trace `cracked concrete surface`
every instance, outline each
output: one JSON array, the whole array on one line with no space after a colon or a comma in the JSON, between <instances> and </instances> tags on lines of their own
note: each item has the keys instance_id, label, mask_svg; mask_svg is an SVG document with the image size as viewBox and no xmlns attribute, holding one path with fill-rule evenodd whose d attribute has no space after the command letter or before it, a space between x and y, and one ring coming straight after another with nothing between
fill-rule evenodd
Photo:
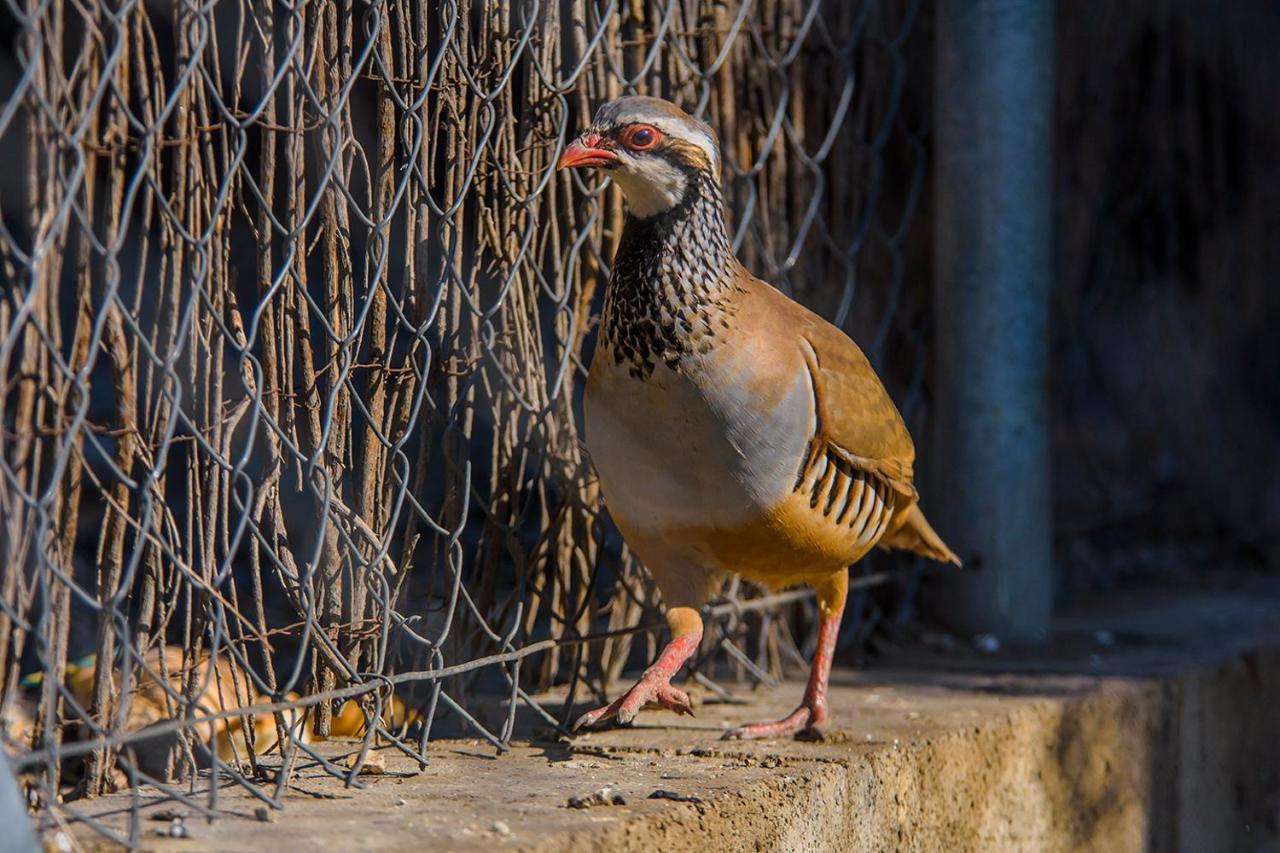
<instances>
[{"instance_id":1,"label":"cracked concrete surface","mask_svg":"<svg viewBox=\"0 0 1280 853\"><path fill-rule=\"evenodd\" d=\"M1063 621L1058 655L902 654L894 668L836 673L831 722L825 741L721 742L717 737L726 726L790 711L800 685L753 693L749 705L703 704L694 720L646 710L629 729L592 732L569 741L523 742L499 758L484 741L437 741L430 746L431 766L418 773L408 759L387 749L385 775L364 777L364 790L348 789L316 768L304 768L269 823L253 818L260 803L231 785L220 791L220 806L240 815L213 822L188 816L186 840L160 837L168 824L144 819L173 803L148 803L138 838L145 850L252 850L320 846L333 850L629 850L694 847L704 850L1252 850L1276 843L1280 827L1280 588L1138 596ZM82 806L122 830L126 827L128 795L113 795ZM608 787L626 803L569 809L568 799ZM1087 639L1104 630L1121 639L1102 647ZM648 798L659 789L697 802ZM324 751L339 755L352 745L330 742ZM78 839L101 849L88 833L76 831Z\"/></svg>"}]
</instances>

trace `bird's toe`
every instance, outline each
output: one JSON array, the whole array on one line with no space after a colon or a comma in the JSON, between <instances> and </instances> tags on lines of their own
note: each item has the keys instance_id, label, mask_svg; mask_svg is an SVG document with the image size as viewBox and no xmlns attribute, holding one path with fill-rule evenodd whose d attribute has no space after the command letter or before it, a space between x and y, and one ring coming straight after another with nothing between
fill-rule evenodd
<instances>
[{"instance_id":1,"label":"bird's toe","mask_svg":"<svg viewBox=\"0 0 1280 853\"><path fill-rule=\"evenodd\" d=\"M680 715L694 716L692 703L688 693L667 683L658 690L655 700L659 705Z\"/></svg>"},{"instance_id":2,"label":"bird's toe","mask_svg":"<svg viewBox=\"0 0 1280 853\"><path fill-rule=\"evenodd\" d=\"M571 727L571 731L577 732L590 727L596 724L610 715L613 705L607 705L586 712L577 718Z\"/></svg>"},{"instance_id":3,"label":"bird's toe","mask_svg":"<svg viewBox=\"0 0 1280 853\"><path fill-rule=\"evenodd\" d=\"M807 738L812 733L818 740L822 737L818 728L822 715L806 705L802 705L786 717L778 721L755 723L732 728L722 733L721 740L744 740L777 738L794 736Z\"/></svg>"},{"instance_id":4,"label":"bird's toe","mask_svg":"<svg viewBox=\"0 0 1280 853\"><path fill-rule=\"evenodd\" d=\"M573 732L588 727L609 718L614 718L619 725L631 724L641 709L650 705L665 708L682 715L693 715L692 703L687 693L658 678L645 678L638 682L625 694L610 705L590 711L582 715L573 725Z\"/></svg>"}]
</instances>

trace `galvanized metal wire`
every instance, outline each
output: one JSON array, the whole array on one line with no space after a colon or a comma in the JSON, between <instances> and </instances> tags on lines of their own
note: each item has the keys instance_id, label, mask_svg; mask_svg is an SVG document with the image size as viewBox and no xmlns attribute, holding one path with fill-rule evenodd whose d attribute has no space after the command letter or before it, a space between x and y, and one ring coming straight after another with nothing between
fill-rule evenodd
<instances>
[{"instance_id":1,"label":"galvanized metal wire","mask_svg":"<svg viewBox=\"0 0 1280 853\"><path fill-rule=\"evenodd\" d=\"M212 816L222 778L276 806L300 755L354 781L367 747L383 738L425 764L430 737L458 731L507 747L521 707L552 727L656 648L657 595L607 520L579 433L579 394L623 207L604 181L554 172L557 157L600 102L626 92L663 94L713 122L723 139L736 246L750 267L847 327L879 364L910 420L921 414L925 280L908 280L927 150L920 98L906 96L919 11L915 2L640 0L629 2L182 2L11 0L3 13L12 24L0 106L0 487L0 653L5 744L43 821L83 818L75 799L146 782ZM769 595L735 584L707 611L711 628L696 675L715 692L726 675L772 680L787 660L802 661L811 615L802 592ZM360 714L362 745L356 765L337 766L313 748L350 706ZM533 697L560 684L568 697L556 708ZM126 833L97 827L122 844L137 843L137 819ZM215 742L236 736L244 747L221 758ZM867 569L862 588L890 577Z\"/></svg>"}]
</instances>

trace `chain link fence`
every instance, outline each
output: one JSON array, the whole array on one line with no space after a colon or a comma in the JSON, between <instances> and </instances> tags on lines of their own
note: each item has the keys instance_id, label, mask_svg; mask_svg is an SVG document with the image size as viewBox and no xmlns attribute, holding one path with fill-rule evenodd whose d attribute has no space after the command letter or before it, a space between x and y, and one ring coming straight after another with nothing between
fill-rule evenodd
<instances>
[{"instance_id":1,"label":"chain link fence","mask_svg":"<svg viewBox=\"0 0 1280 853\"><path fill-rule=\"evenodd\" d=\"M507 746L520 712L551 728L656 649L656 594L608 521L579 435L580 395L603 289L624 210L606 183L554 171L557 157L600 102L629 91L665 95L713 122L723 139L734 240L747 266L846 327L865 346L914 428L922 415L927 287L911 225L923 192L928 72L906 81L929 47L917 3L694 0L595 2L148 2L14 0L2 11L12 38L0 69L0 282L0 651L5 743L45 821L76 818L75 798L149 782L203 815L217 813L217 779L231 780L276 805L299 759L352 779L375 737L427 762L429 738L457 732ZM711 696L727 697L739 676L767 682L804 659L814 616L805 591L766 593L734 584L715 604L693 676ZM853 643L879 618L863 591L891 576L873 560L854 581ZM335 733L363 738L355 764L336 765L312 744Z\"/></svg>"}]
</instances>

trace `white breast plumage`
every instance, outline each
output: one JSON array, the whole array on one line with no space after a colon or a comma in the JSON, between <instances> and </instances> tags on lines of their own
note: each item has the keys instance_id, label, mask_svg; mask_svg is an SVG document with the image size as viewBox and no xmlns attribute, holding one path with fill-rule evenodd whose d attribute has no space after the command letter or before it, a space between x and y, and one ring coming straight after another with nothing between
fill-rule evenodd
<instances>
[{"instance_id":1,"label":"white breast plumage","mask_svg":"<svg viewBox=\"0 0 1280 853\"><path fill-rule=\"evenodd\" d=\"M750 363L732 365L721 358L694 356L678 373L661 364L646 378L638 378L603 353L596 353L586 394L586 440L611 511L625 516L632 527L654 531L700 525L727 527L750 521L775 504L793 487L813 428L812 390L803 374L773 409L762 410L746 389L752 388Z\"/></svg>"}]
</instances>

